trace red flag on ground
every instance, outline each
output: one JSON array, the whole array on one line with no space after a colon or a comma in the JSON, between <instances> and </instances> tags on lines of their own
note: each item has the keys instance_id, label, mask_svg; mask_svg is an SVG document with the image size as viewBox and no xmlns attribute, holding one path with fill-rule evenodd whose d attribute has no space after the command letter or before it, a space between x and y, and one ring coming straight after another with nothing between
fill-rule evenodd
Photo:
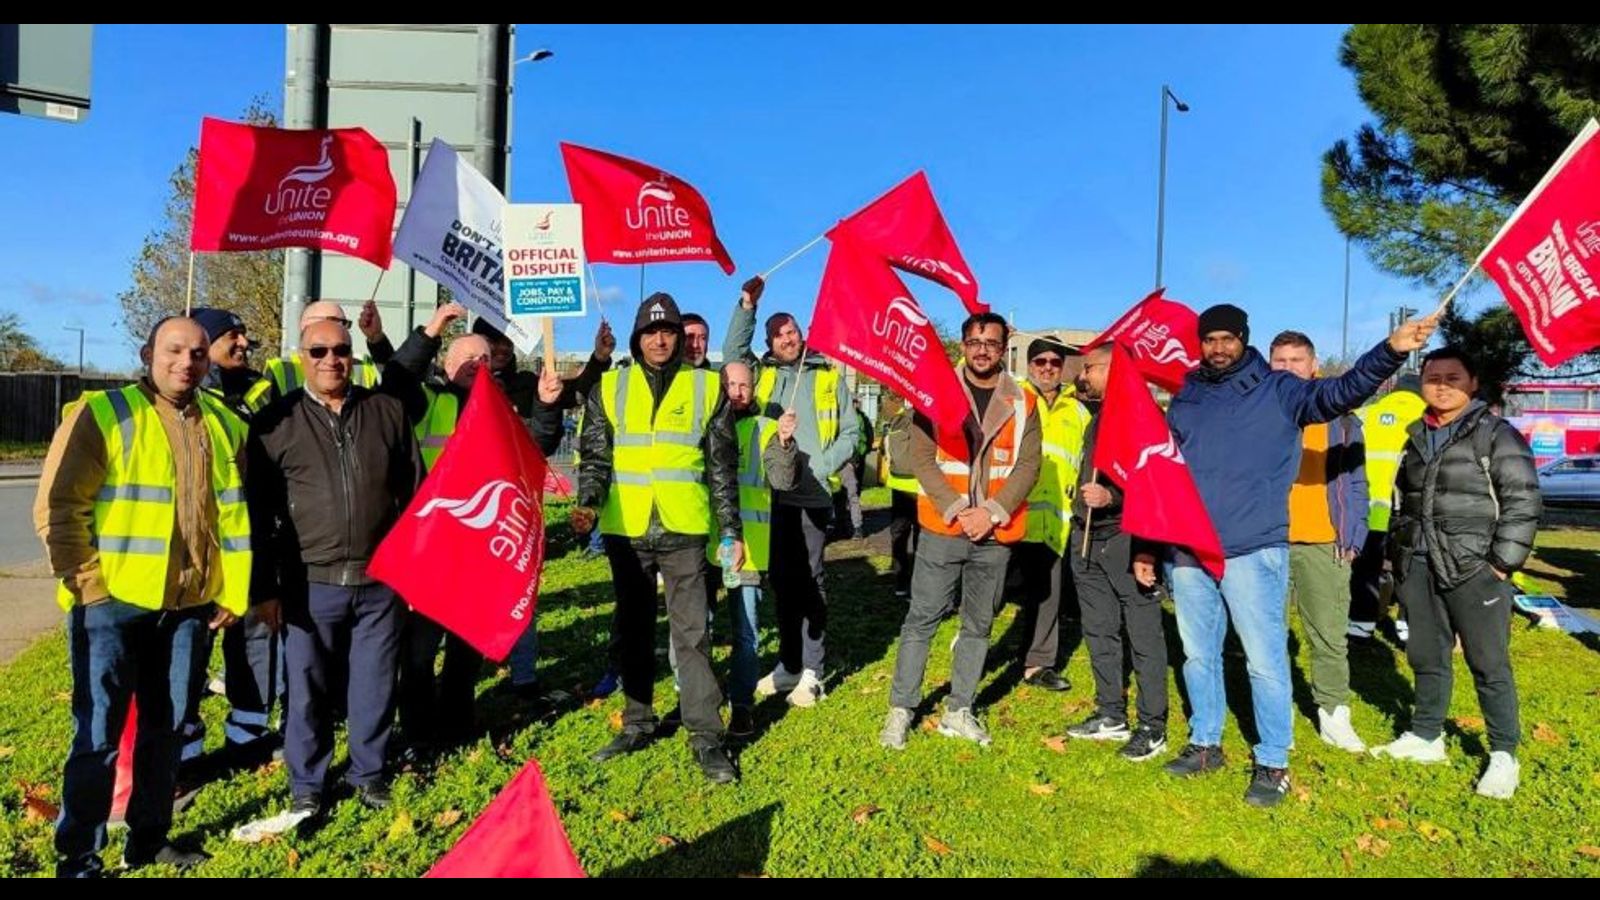
<instances>
[{"instance_id":1,"label":"red flag on ground","mask_svg":"<svg viewBox=\"0 0 1600 900\"><path fill-rule=\"evenodd\" d=\"M1198 331L1198 315L1184 304L1164 298L1164 288L1159 288L1133 307L1104 332L1084 347L1085 351L1112 341L1126 350L1145 379L1175 394L1182 386L1185 376L1199 365L1201 354Z\"/></svg>"},{"instance_id":2,"label":"red flag on ground","mask_svg":"<svg viewBox=\"0 0 1600 900\"><path fill-rule=\"evenodd\" d=\"M917 302L892 269L852 238L848 228L835 229L807 341L809 347L886 384L935 424L941 444L957 457L966 459L966 441L961 428L971 409L971 402L945 352L942 340Z\"/></svg>"},{"instance_id":3,"label":"red flag on ground","mask_svg":"<svg viewBox=\"0 0 1600 900\"><path fill-rule=\"evenodd\" d=\"M897 268L942 284L957 294L970 313L986 312L991 307L978 299L979 287L975 276L965 261L932 193L926 174L919 171L836 226L835 230L847 224L862 244Z\"/></svg>"},{"instance_id":4,"label":"red flag on ground","mask_svg":"<svg viewBox=\"0 0 1600 900\"><path fill-rule=\"evenodd\" d=\"M713 261L719 263L725 272L732 275L735 265L717 235L709 207L702 195L684 180L645 163L568 143L560 144L573 201L584 207L583 222L585 251L591 261L620 264L638 264L687 261Z\"/></svg>"},{"instance_id":5,"label":"red flag on ground","mask_svg":"<svg viewBox=\"0 0 1600 900\"><path fill-rule=\"evenodd\" d=\"M1189 549L1215 579L1223 577L1224 556L1218 536L1175 439L1131 357L1119 346L1115 346L1091 465L1109 476L1124 493L1122 528L1128 534Z\"/></svg>"},{"instance_id":6,"label":"red flag on ground","mask_svg":"<svg viewBox=\"0 0 1600 900\"><path fill-rule=\"evenodd\" d=\"M497 795L450 850L424 877L431 878L581 878L586 876L569 843L536 761L531 760Z\"/></svg>"},{"instance_id":7,"label":"red flag on ground","mask_svg":"<svg viewBox=\"0 0 1600 900\"><path fill-rule=\"evenodd\" d=\"M502 660L534 616L544 551L543 495L548 465L508 400L484 367L480 367L456 430L412 502L379 547L368 568L371 575L392 587L409 605L463 639L490 659Z\"/></svg>"},{"instance_id":8,"label":"red flag on ground","mask_svg":"<svg viewBox=\"0 0 1600 900\"><path fill-rule=\"evenodd\" d=\"M392 238L397 200L387 149L364 129L294 130L260 127L207 118L203 120L190 247L196 251L253 251L284 247L321 248L364 259L386 269L392 260Z\"/></svg>"},{"instance_id":9,"label":"red flag on ground","mask_svg":"<svg viewBox=\"0 0 1600 900\"><path fill-rule=\"evenodd\" d=\"M1553 367L1600 345L1600 139L1600 124L1591 120L1476 261L1497 285L1518 317L1534 350L1545 365Z\"/></svg>"}]
</instances>

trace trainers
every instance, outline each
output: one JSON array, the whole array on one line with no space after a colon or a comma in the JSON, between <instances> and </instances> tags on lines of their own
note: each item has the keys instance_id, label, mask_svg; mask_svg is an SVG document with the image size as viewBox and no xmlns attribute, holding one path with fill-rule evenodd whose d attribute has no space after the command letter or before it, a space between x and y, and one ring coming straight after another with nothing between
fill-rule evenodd
<instances>
[{"instance_id":1,"label":"trainers","mask_svg":"<svg viewBox=\"0 0 1600 900\"><path fill-rule=\"evenodd\" d=\"M823 683L817 672L811 669L804 669L794 689L788 694L787 701L791 706L806 708L814 706L826 696Z\"/></svg>"},{"instance_id":2,"label":"trainers","mask_svg":"<svg viewBox=\"0 0 1600 900\"><path fill-rule=\"evenodd\" d=\"M1319 708L1318 712L1320 737L1325 743L1353 753L1364 753L1368 747L1355 731L1351 722L1351 712L1348 706L1340 705L1330 712Z\"/></svg>"},{"instance_id":3,"label":"trainers","mask_svg":"<svg viewBox=\"0 0 1600 900\"><path fill-rule=\"evenodd\" d=\"M1486 769L1476 786L1476 793L1482 796L1504 800L1512 798L1519 784L1520 778L1520 763L1511 753L1503 751L1493 751Z\"/></svg>"},{"instance_id":4,"label":"trainers","mask_svg":"<svg viewBox=\"0 0 1600 900\"><path fill-rule=\"evenodd\" d=\"M1245 803L1258 808L1269 808L1277 805L1283 798L1289 786L1288 768L1277 768L1255 764L1252 779L1243 797Z\"/></svg>"},{"instance_id":5,"label":"trainers","mask_svg":"<svg viewBox=\"0 0 1600 900\"><path fill-rule=\"evenodd\" d=\"M1395 631L1398 642L1403 646L1407 644L1409 640L1409 626L1405 619L1400 619L1395 621Z\"/></svg>"},{"instance_id":6,"label":"trainers","mask_svg":"<svg viewBox=\"0 0 1600 900\"><path fill-rule=\"evenodd\" d=\"M1347 626L1347 639L1369 641L1375 638L1378 623L1370 621L1357 621L1351 620Z\"/></svg>"},{"instance_id":7,"label":"trainers","mask_svg":"<svg viewBox=\"0 0 1600 900\"><path fill-rule=\"evenodd\" d=\"M969 740L985 747L990 746L992 738L969 708L947 711L940 722L937 730L941 735Z\"/></svg>"},{"instance_id":8,"label":"trainers","mask_svg":"<svg viewBox=\"0 0 1600 900\"><path fill-rule=\"evenodd\" d=\"M1097 714L1081 722L1068 728L1066 733L1070 738L1103 741L1128 741L1131 736L1127 721Z\"/></svg>"},{"instance_id":9,"label":"trainers","mask_svg":"<svg viewBox=\"0 0 1600 900\"><path fill-rule=\"evenodd\" d=\"M1183 777L1193 776L1221 769L1227 764L1221 746L1204 746L1190 743L1181 750L1178 756L1163 767L1168 774Z\"/></svg>"},{"instance_id":10,"label":"trainers","mask_svg":"<svg viewBox=\"0 0 1600 900\"><path fill-rule=\"evenodd\" d=\"M608 697L616 691L620 685L620 677L617 672L608 669L590 692L591 697L598 699L603 699Z\"/></svg>"},{"instance_id":11,"label":"trainers","mask_svg":"<svg viewBox=\"0 0 1600 900\"><path fill-rule=\"evenodd\" d=\"M1049 667L1040 667L1030 675L1024 675L1023 683L1053 692L1062 692L1070 690L1071 683L1054 669Z\"/></svg>"},{"instance_id":12,"label":"trainers","mask_svg":"<svg viewBox=\"0 0 1600 900\"><path fill-rule=\"evenodd\" d=\"M1389 756L1397 759L1426 764L1436 764L1449 763L1442 735L1430 741L1423 739L1411 732L1406 732L1393 742L1371 748L1370 753L1375 757Z\"/></svg>"},{"instance_id":13,"label":"trainers","mask_svg":"<svg viewBox=\"0 0 1600 900\"><path fill-rule=\"evenodd\" d=\"M1163 751L1167 745L1165 734L1163 730L1141 726L1134 731L1130 741L1118 752L1122 757L1130 761L1139 762L1149 760Z\"/></svg>"},{"instance_id":14,"label":"trainers","mask_svg":"<svg viewBox=\"0 0 1600 900\"><path fill-rule=\"evenodd\" d=\"M883 728L879 737L879 744L887 749L901 750L905 749L907 736L913 719L913 714L910 709L901 707L892 707L889 712Z\"/></svg>"},{"instance_id":15,"label":"trainers","mask_svg":"<svg viewBox=\"0 0 1600 900\"><path fill-rule=\"evenodd\" d=\"M795 673L790 673L780 662L772 672L762 678L757 682L755 690L756 694L761 697L769 696L782 692L789 692L799 685L802 675Z\"/></svg>"}]
</instances>

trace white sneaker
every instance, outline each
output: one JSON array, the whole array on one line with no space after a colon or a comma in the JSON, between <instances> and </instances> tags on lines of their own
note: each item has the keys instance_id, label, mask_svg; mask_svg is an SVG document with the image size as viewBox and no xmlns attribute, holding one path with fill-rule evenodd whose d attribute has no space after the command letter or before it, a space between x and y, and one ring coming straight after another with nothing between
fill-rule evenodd
<instances>
[{"instance_id":1,"label":"white sneaker","mask_svg":"<svg viewBox=\"0 0 1600 900\"><path fill-rule=\"evenodd\" d=\"M901 750L905 749L907 737L913 718L912 710L901 707L892 707L889 712L884 726L879 737L879 744L887 749Z\"/></svg>"},{"instance_id":2,"label":"white sneaker","mask_svg":"<svg viewBox=\"0 0 1600 900\"><path fill-rule=\"evenodd\" d=\"M1403 619L1395 621L1395 630L1397 639L1403 646L1409 642L1409 628L1408 623Z\"/></svg>"},{"instance_id":3,"label":"white sneaker","mask_svg":"<svg viewBox=\"0 0 1600 900\"><path fill-rule=\"evenodd\" d=\"M1389 756L1397 759L1426 764L1449 763L1442 736L1431 741L1427 741L1410 732L1406 732L1400 738L1389 744L1372 747L1369 752L1375 757Z\"/></svg>"},{"instance_id":4,"label":"white sneaker","mask_svg":"<svg viewBox=\"0 0 1600 900\"><path fill-rule=\"evenodd\" d=\"M787 697L787 702L794 707L808 708L813 706L826 697L822 679L816 671L808 668L803 670L797 683Z\"/></svg>"},{"instance_id":5,"label":"white sneaker","mask_svg":"<svg viewBox=\"0 0 1600 900\"><path fill-rule=\"evenodd\" d=\"M1490 756L1489 764L1476 786L1476 791L1479 795L1502 800L1511 799L1519 785L1520 775L1520 764L1514 756L1505 751L1493 751Z\"/></svg>"},{"instance_id":6,"label":"white sneaker","mask_svg":"<svg viewBox=\"0 0 1600 900\"><path fill-rule=\"evenodd\" d=\"M969 740L987 748L991 743L990 735L970 709L970 707L953 711L947 709L937 728L938 733L944 736Z\"/></svg>"},{"instance_id":7,"label":"white sneaker","mask_svg":"<svg viewBox=\"0 0 1600 900\"><path fill-rule=\"evenodd\" d=\"M1330 713L1319 708L1318 712L1320 737L1325 743L1353 753L1364 753L1368 748L1354 729L1351 720L1351 712L1348 706L1340 705Z\"/></svg>"},{"instance_id":8,"label":"white sneaker","mask_svg":"<svg viewBox=\"0 0 1600 900\"><path fill-rule=\"evenodd\" d=\"M1357 621L1351 620L1347 629L1347 638L1362 640L1372 639L1376 634L1377 622Z\"/></svg>"},{"instance_id":9,"label":"white sneaker","mask_svg":"<svg viewBox=\"0 0 1600 900\"><path fill-rule=\"evenodd\" d=\"M790 691L799 684L801 676L790 672L780 662L772 672L760 679L757 683L755 689L756 695L763 697Z\"/></svg>"}]
</instances>

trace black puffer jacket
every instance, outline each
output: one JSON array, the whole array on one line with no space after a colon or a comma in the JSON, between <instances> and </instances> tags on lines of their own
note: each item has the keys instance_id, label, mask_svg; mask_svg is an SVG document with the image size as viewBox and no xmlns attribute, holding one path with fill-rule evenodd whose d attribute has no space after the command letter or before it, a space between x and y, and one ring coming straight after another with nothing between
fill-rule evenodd
<instances>
[{"instance_id":1,"label":"black puffer jacket","mask_svg":"<svg viewBox=\"0 0 1600 900\"><path fill-rule=\"evenodd\" d=\"M1437 450L1425 420L1413 424L1395 484L1399 499L1390 529L1390 552L1397 577L1403 578L1413 555L1425 552L1431 571L1443 590L1462 585L1487 565L1508 575L1522 567L1532 549L1542 511L1542 501L1532 453L1517 429L1476 402Z\"/></svg>"}]
</instances>

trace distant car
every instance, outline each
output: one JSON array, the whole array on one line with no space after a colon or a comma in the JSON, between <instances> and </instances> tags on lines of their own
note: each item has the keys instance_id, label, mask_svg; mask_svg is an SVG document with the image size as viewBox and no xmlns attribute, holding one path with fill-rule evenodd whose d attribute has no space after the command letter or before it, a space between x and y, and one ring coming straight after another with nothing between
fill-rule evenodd
<instances>
[{"instance_id":1,"label":"distant car","mask_svg":"<svg viewBox=\"0 0 1600 900\"><path fill-rule=\"evenodd\" d=\"M1546 464L1538 470L1539 481L1544 500L1549 503L1586 504L1600 505L1600 455L1579 455L1563 457Z\"/></svg>"}]
</instances>

